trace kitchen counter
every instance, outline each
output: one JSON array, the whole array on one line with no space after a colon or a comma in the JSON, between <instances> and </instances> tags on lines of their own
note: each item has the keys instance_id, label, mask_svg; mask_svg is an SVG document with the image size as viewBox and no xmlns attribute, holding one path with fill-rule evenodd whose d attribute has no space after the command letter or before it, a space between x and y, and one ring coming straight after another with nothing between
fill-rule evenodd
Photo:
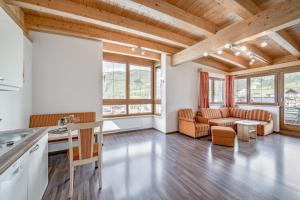
<instances>
[{"instance_id":1,"label":"kitchen counter","mask_svg":"<svg viewBox=\"0 0 300 200\"><path fill-rule=\"evenodd\" d=\"M29 135L23 140L18 143L11 149L2 155L0 157L0 175L8 168L26 152L38 141L45 135L47 134L46 128L38 128L38 129ZM26 131L30 130L32 130L33 129L29 129ZM26 130L26 129L24 130L25 132Z\"/></svg>"}]
</instances>

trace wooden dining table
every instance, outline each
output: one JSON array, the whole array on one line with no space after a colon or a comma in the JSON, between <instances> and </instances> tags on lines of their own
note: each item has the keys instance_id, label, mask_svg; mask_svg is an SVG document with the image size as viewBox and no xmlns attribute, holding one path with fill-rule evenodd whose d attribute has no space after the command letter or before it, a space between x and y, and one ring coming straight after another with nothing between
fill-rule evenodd
<instances>
[{"instance_id":1,"label":"wooden dining table","mask_svg":"<svg viewBox=\"0 0 300 200\"><path fill-rule=\"evenodd\" d=\"M63 141L67 141L68 139L68 131L64 131L61 133L52 133L52 131L57 129L60 127L56 126L53 126L48 128L48 142L50 143ZM120 130L120 129L113 121L109 120L104 120L103 123L102 134L104 134L116 132ZM78 137L78 133L77 131L73 131L72 133L72 137L73 139L77 139ZM95 132L99 132L100 131L96 129ZM50 130L50 134L49 132ZM103 143L103 140L102 141Z\"/></svg>"}]
</instances>

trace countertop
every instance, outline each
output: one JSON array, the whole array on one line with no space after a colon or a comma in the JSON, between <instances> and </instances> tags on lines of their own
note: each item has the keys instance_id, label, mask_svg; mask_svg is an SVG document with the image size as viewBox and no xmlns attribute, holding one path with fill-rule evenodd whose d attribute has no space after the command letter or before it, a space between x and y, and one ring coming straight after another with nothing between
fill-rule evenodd
<instances>
[{"instance_id":1,"label":"countertop","mask_svg":"<svg viewBox=\"0 0 300 200\"><path fill-rule=\"evenodd\" d=\"M26 152L38 141L45 135L49 132L45 131L48 129L46 128L39 128L38 130L27 137L21 142L17 144L12 149L0 156L0 175L8 168L17 160Z\"/></svg>"}]
</instances>

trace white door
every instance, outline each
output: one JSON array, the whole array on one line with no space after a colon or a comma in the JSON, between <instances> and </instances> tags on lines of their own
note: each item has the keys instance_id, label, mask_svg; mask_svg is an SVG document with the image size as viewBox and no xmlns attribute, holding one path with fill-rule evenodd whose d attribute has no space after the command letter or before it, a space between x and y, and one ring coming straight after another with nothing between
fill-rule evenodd
<instances>
[{"instance_id":1,"label":"white door","mask_svg":"<svg viewBox=\"0 0 300 200\"><path fill-rule=\"evenodd\" d=\"M28 152L27 152L13 164L2 174L0 176L0 200L27 200L27 178L28 156Z\"/></svg>"},{"instance_id":2,"label":"white door","mask_svg":"<svg viewBox=\"0 0 300 200\"><path fill-rule=\"evenodd\" d=\"M42 138L34 145L32 147L29 151L28 168L28 200L38 200L42 199L43 195L48 183L48 135L46 135Z\"/></svg>"}]
</instances>

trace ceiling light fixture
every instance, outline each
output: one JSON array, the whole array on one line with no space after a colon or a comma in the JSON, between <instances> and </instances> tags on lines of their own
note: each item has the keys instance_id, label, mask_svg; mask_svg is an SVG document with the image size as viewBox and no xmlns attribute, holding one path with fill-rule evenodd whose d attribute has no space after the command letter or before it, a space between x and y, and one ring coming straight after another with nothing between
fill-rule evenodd
<instances>
[{"instance_id":1,"label":"ceiling light fixture","mask_svg":"<svg viewBox=\"0 0 300 200\"><path fill-rule=\"evenodd\" d=\"M206 52L205 51L203 55L206 57L208 56L208 53Z\"/></svg>"},{"instance_id":2,"label":"ceiling light fixture","mask_svg":"<svg viewBox=\"0 0 300 200\"><path fill-rule=\"evenodd\" d=\"M228 49L232 46L231 45L230 43L226 43L224 47L227 49Z\"/></svg>"},{"instance_id":3,"label":"ceiling light fixture","mask_svg":"<svg viewBox=\"0 0 300 200\"><path fill-rule=\"evenodd\" d=\"M141 54L144 55L145 53L145 51L142 51Z\"/></svg>"},{"instance_id":4,"label":"ceiling light fixture","mask_svg":"<svg viewBox=\"0 0 300 200\"><path fill-rule=\"evenodd\" d=\"M246 46L242 46L241 49L242 51L246 51L247 49L247 47Z\"/></svg>"},{"instance_id":5,"label":"ceiling light fixture","mask_svg":"<svg viewBox=\"0 0 300 200\"><path fill-rule=\"evenodd\" d=\"M234 55L239 56L240 54L240 52L238 51L234 53L236 54Z\"/></svg>"},{"instance_id":6,"label":"ceiling light fixture","mask_svg":"<svg viewBox=\"0 0 300 200\"><path fill-rule=\"evenodd\" d=\"M261 47L265 47L269 44L268 43L264 41L264 42L261 43Z\"/></svg>"},{"instance_id":7,"label":"ceiling light fixture","mask_svg":"<svg viewBox=\"0 0 300 200\"><path fill-rule=\"evenodd\" d=\"M249 56L253 55L252 54L252 52L248 51L247 54Z\"/></svg>"},{"instance_id":8,"label":"ceiling light fixture","mask_svg":"<svg viewBox=\"0 0 300 200\"><path fill-rule=\"evenodd\" d=\"M223 51L222 50L218 50L217 53L218 55L219 53L219 55L223 53Z\"/></svg>"},{"instance_id":9,"label":"ceiling light fixture","mask_svg":"<svg viewBox=\"0 0 300 200\"><path fill-rule=\"evenodd\" d=\"M134 51L135 51L135 47L132 47L131 50Z\"/></svg>"}]
</instances>

